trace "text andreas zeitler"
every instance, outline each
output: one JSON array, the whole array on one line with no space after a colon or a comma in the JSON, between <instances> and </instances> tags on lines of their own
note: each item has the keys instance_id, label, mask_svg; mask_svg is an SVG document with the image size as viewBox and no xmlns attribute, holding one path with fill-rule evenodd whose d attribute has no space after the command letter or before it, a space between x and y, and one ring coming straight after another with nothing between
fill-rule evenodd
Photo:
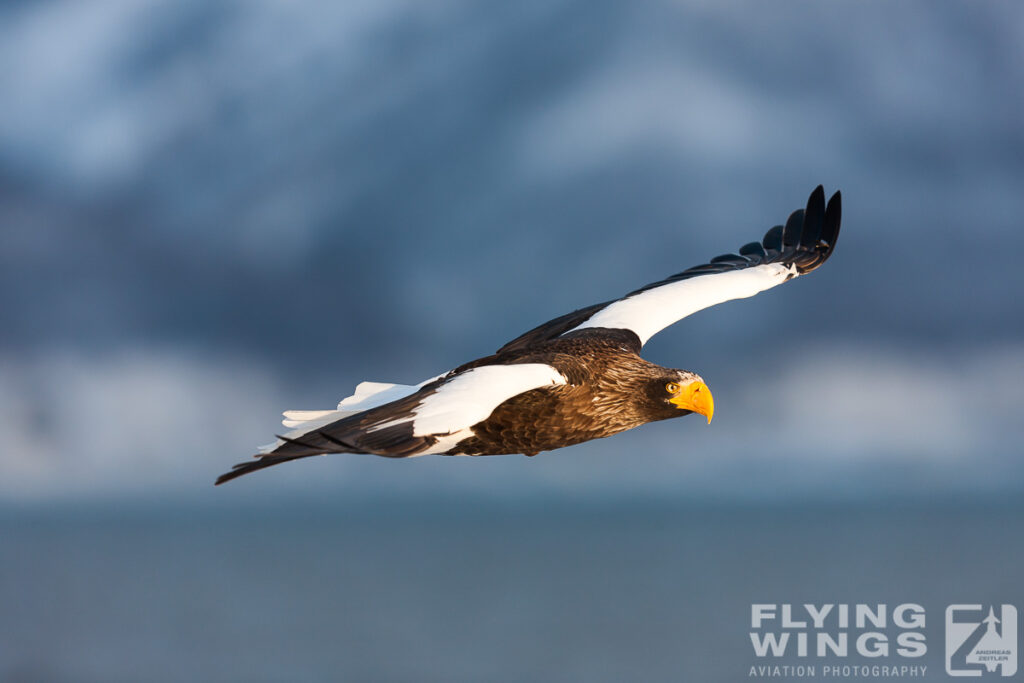
<instances>
[{"instance_id":1,"label":"text andreas zeitler","mask_svg":"<svg viewBox=\"0 0 1024 683\"><path fill-rule=\"evenodd\" d=\"M909 662L892 662L889 658L919 658L927 652L925 633L925 609L919 605L907 602L889 609L887 605L845 604L755 604L751 606L751 642L757 658L775 658L788 657L829 659L829 663L773 664L760 664L750 667L749 677L835 677L839 678L920 677L925 675L927 667ZM875 662L855 661L855 657L875 659Z\"/></svg>"}]
</instances>

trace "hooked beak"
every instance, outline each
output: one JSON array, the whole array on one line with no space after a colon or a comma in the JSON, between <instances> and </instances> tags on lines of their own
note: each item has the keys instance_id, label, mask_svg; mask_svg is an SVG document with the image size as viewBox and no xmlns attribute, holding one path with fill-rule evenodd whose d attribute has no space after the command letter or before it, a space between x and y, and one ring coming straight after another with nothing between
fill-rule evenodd
<instances>
[{"instance_id":1,"label":"hooked beak","mask_svg":"<svg viewBox=\"0 0 1024 683\"><path fill-rule=\"evenodd\" d=\"M709 425L712 419L714 410L713 397L707 385L700 381L695 381L683 387L681 391L668 401L681 409L688 410L706 416Z\"/></svg>"}]
</instances>

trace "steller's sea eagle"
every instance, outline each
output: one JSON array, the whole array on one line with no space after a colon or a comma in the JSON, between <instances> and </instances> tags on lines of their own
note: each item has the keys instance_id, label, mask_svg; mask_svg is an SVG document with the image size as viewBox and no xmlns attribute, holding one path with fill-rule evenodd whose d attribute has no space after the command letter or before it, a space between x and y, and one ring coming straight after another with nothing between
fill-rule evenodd
<instances>
[{"instance_id":1,"label":"steller's sea eagle","mask_svg":"<svg viewBox=\"0 0 1024 683\"><path fill-rule=\"evenodd\" d=\"M793 212L785 224L769 229L762 241L741 246L738 254L727 254L637 290L620 299L592 305L548 321L504 345L495 354L478 359L414 386L364 382L333 411L285 411L284 426L291 429L258 453L255 460L241 463L217 479L218 484L263 468L306 457L331 453L364 453L400 458L429 454L462 455L524 454L529 455L604 437L657 420L697 413L711 421L714 408L712 393L695 372L660 367L640 357L641 348L654 334L692 313L729 300L748 297L815 269L830 257L840 229L841 195L837 191L827 203L820 185L811 194L805 209Z\"/></svg>"}]
</instances>

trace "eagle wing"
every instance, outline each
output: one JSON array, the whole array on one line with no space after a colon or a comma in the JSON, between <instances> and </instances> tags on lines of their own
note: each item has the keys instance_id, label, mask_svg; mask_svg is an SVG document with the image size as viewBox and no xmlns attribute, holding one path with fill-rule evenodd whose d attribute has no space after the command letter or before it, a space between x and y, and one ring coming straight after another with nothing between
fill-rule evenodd
<instances>
[{"instance_id":1,"label":"eagle wing","mask_svg":"<svg viewBox=\"0 0 1024 683\"><path fill-rule=\"evenodd\" d=\"M470 427L486 419L497 406L512 397L530 390L567 384L566 376L547 363L523 363L481 365L454 371L427 383L407 396L353 414L345 412L343 417L327 423L319 416L281 437L252 460L235 465L231 471L219 477L215 483L220 484L253 471L292 460L329 453L366 453L399 458L448 451L459 441L471 435Z\"/></svg>"},{"instance_id":2,"label":"eagle wing","mask_svg":"<svg viewBox=\"0 0 1024 683\"><path fill-rule=\"evenodd\" d=\"M837 191L826 204L823 186L819 185L811 194L805 208L793 212L785 224L772 227L760 242L752 242L740 248L738 254L726 254L634 291L619 299L589 306L551 320L527 332L503 346L497 353L520 350L536 343L555 338L572 331L590 328L625 329L637 334L641 347L656 333L695 312L729 300L749 297L817 268L828 259L835 247L841 221L841 194Z\"/></svg>"}]
</instances>

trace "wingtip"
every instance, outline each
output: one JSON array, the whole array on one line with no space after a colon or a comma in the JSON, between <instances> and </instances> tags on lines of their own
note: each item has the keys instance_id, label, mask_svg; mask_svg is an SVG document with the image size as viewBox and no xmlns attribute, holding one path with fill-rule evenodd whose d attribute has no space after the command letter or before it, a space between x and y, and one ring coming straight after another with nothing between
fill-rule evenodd
<instances>
[{"instance_id":1,"label":"wingtip","mask_svg":"<svg viewBox=\"0 0 1024 683\"><path fill-rule=\"evenodd\" d=\"M826 211L828 211L830 207L835 207L831 210L837 212L841 211L842 198L842 194L840 190L836 190L833 194L829 199L826 207Z\"/></svg>"},{"instance_id":2,"label":"wingtip","mask_svg":"<svg viewBox=\"0 0 1024 683\"><path fill-rule=\"evenodd\" d=\"M258 459L254 461L247 461L234 464L229 472L224 473L218 476L215 481L214 486L219 486L224 483L232 480L246 473L250 467L260 462L261 455L256 453L253 457Z\"/></svg>"},{"instance_id":3,"label":"wingtip","mask_svg":"<svg viewBox=\"0 0 1024 683\"><path fill-rule=\"evenodd\" d=\"M820 238L826 242L828 246L828 254L834 249L841 226L842 200L841 192L837 190L829 200L825 210L822 231Z\"/></svg>"},{"instance_id":4,"label":"wingtip","mask_svg":"<svg viewBox=\"0 0 1024 683\"><path fill-rule=\"evenodd\" d=\"M224 473L218 476L215 481L214 486L219 486L243 474L237 471L240 467L240 466L248 463L242 463L232 466L232 470L226 473Z\"/></svg>"},{"instance_id":5,"label":"wingtip","mask_svg":"<svg viewBox=\"0 0 1024 683\"><path fill-rule=\"evenodd\" d=\"M825 210L825 196L823 186L819 185L809 196L803 216L802 230L799 236L799 244L804 247L814 247L817 243L821 234Z\"/></svg>"}]
</instances>

